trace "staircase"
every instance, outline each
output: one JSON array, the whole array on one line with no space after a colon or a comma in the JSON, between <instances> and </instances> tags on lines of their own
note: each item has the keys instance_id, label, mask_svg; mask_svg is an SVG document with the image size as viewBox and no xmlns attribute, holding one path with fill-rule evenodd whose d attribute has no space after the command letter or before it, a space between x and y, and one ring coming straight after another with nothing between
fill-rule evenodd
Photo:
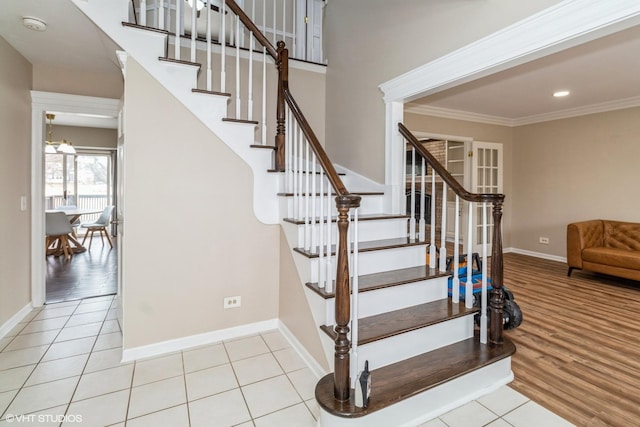
<instances>
[{"instance_id":1,"label":"staircase","mask_svg":"<svg viewBox=\"0 0 640 427\"><path fill-rule=\"evenodd\" d=\"M453 296L448 298L447 287L451 273L445 270L446 238L438 248L435 242L435 209L431 209L431 240L425 237L424 216L416 222L414 215L394 215L382 213L384 194L379 187L347 171L339 174L327 156L288 87L288 51L282 42L275 48L234 0L228 0L219 7L223 17L232 14L221 26L217 41L208 33L205 39L181 35L180 0L176 5L176 24L174 32L131 23L130 1L73 0L77 6L251 167L254 175L254 213L265 224L281 224L293 257L327 359L333 371L318 381L315 396L321 408L320 426L386 426L417 425L512 381L510 358L516 349L502 334L502 258L500 227L502 195L468 194L402 125L398 128L411 148L432 168L432 194L435 194L436 173L462 200L482 205L486 215L487 202L493 204L492 284L494 289L488 308L484 294L482 308L471 305L470 293L461 302L457 284L466 282L458 276L458 233L454 242ZM278 67L278 89L272 100L267 99L266 76L258 89L242 87L242 93L263 92L262 108L251 97L244 101L227 89L224 62L235 61L235 94L239 93L240 68L250 76ZM367 361L370 368L373 385L369 405L356 408L353 390L357 374ZM266 105L276 106L275 146L267 145ZM220 56L223 63L220 84L212 84L211 51ZM225 25L235 25L235 45L227 44ZM205 54L206 82L199 74L203 65L196 60ZM473 316L482 311L482 328L476 328ZM190 60L181 59L184 49L191 55ZM248 47L240 48L241 39ZM424 187L425 175L419 176Z\"/></svg>"}]
</instances>

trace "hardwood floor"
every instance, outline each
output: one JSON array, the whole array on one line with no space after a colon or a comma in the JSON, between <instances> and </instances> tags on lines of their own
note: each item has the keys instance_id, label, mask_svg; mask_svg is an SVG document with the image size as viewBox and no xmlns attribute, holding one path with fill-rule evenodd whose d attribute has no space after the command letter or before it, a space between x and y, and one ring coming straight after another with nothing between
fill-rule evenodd
<instances>
[{"instance_id":1,"label":"hardwood floor","mask_svg":"<svg viewBox=\"0 0 640 427\"><path fill-rule=\"evenodd\" d=\"M567 264L516 254L505 254L504 271L504 283L513 293L524 314L524 321L520 327L505 334L516 344L517 351L512 360L512 368L516 378L511 385L514 389L578 426L632 426L640 423L640 282L622 279L581 271L574 271L571 277L567 277Z\"/></svg>"},{"instance_id":2,"label":"hardwood floor","mask_svg":"<svg viewBox=\"0 0 640 427\"><path fill-rule=\"evenodd\" d=\"M102 246L99 237L95 237L90 249L82 253L74 254L69 261L64 262L64 257L46 256L46 303L52 303L113 294L117 293L117 258L116 239L113 239L114 248L110 247L107 242ZM88 239L85 246L89 246Z\"/></svg>"}]
</instances>

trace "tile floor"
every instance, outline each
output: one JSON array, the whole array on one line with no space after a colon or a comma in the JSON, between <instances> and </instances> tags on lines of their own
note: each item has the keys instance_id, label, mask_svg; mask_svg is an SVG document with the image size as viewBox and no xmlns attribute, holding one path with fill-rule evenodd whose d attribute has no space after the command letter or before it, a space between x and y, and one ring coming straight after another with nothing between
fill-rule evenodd
<instances>
[{"instance_id":1,"label":"tile floor","mask_svg":"<svg viewBox=\"0 0 640 427\"><path fill-rule=\"evenodd\" d=\"M314 399L316 378L278 330L130 363L120 363L122 336L116 317L114 296L108 296L49 305L33 311L5 337L0 338L0 426L17 425L62 426L179 426L303 427L316 425L318 406ZM458 426L462 427L485 426L566 426L571 425L510 388L504 387L495 393L461 407L423 425L427 427Z\"/></svg>"}]
</instances>

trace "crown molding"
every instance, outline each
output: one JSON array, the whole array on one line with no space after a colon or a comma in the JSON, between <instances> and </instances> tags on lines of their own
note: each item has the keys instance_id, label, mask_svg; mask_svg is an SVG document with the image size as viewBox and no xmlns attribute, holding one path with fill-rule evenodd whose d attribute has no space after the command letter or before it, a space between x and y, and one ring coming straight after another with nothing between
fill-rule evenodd
<instances>
[{"instance_id":1,"label":"crown molding","mask_svg":"<svg viewBox=\"0 0 640 427\"><path fill-rule=\"evenodd\" d=\"M562 119L606 112L629 108L640 107L640 96L636 96L602 103L551 112L542 114L527 116L515 119L475 113L425 105L409 103L405 105L404 113L410 113L459 120L511 127L514 127Z\"/></svg>"},{"instance_id":2,"label":"crown molding","mask_svg":"<svg viewBox=\"0 0 640 427\"><path fill-rule=\"evenodd\" d=\"M384 102L406 102L534 60L539 58L631 27L640 23L640 3L636 0L566 0L479 40L412 70L378 86L384 94Z\"/></svg>"}]
</instances>

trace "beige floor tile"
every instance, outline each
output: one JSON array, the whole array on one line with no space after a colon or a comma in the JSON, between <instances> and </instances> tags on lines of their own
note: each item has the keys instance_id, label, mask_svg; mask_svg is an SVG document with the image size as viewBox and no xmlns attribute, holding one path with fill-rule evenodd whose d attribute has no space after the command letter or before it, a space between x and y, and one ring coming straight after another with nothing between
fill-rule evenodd
<instances>
[{"instance_id":1,"label":"beige floor tile","mask_svg":"<svg viewBox=\"0 0 640 427\"><path fill-rule=\"evenodd\" d=\"M262 354L269 353L270 351L263 339L259 335L232 341L224 342L227 352L231 361L235 361Z\"/></svg>"},{"instance_id":2,"label":"beige floor tile","mask_svg":"<svg viewBox=\"0 0 640 427\"><path fill-rule=\"evenodd\" d=\"M77 314L70 317L66 327L78 326L83 325L94 323L100 323L104 321L107 314L107 310L99 311Z\"/></svg>"},{"instance_id":3,"label":"beige floor tile","mask_svg":"<svg viewBox=\"0 0 640 427\"><path fill-rule=\"evenodd\" d=\"M515 427L537 427L541 426L550 427L569 427L574 425L556 415L540 405L530 400L529 402L504 415L502 418Z\"/></svg>"},{"instance_id":4,"label":"beige floor tile","mask_svg":"<svg viewBox=\"0 0 640 427\"><path fill-rule=\"evenodd\" d=\"M132 388L128 417L134 418L186 403L185 385L183 376L179 376L147 384Z\"/></svg>"},{"instance_id":5,"label":"beige floor tile","mask_svg":"<svg viewBox=\"0 0 640 427\"><path fill-rule=\"evenodd\" d=\"M281 350L272 352L286 373L307 367L306 363L303 360L293 348L287 348Z\"/></svg>"},{"instance_id":6,"label":"beige floor tile","mask_svg":"<svg viewBox=\"0 0 640 427\"><path fill-rule=\"evenodd\" d=\"M26 334L21 333L21 334L13 338L11 342L3 351L10 351L17 350L44 345L51 344L58 334L60 330L49 330L51 331L38 332Z\"/></svg>"},{"instance_id":7,"label":"beige floor tile","mask_svg":"<svg viewBox=\"0 0 640 427\"><path fill-rule=\"evenodd\" d=\"M312 372L309 368L304 368L287 374L290 380L293 384L297 392L299 393L303 400L307 400L312 399L315 395L315 386L319 380Z\"/></svg>"},{"instance_id":8,"label":"beige floor tile","mask_svg":"<svg viewBox=\"0 0 640 427\"><path fill-rule=\"evenodd\" d=\"M83 354L90 353L96 339L94 336L85 338L56 343L52 344L43 358L43 361L48 361Z\"/></svg>"},{"instance_id":9,"label":"beige floor tile","mask_svg":"<svg viewBox=\"0 0 640 427\"><path fill-rule=\"evenodd\" d=\"M306 406L302 402L300 404L283 409L256 419L254 421L256 427L316 427L316 421Z\"/></svg>"},{"instance_id":10,"label":"beige floor tile","mask_svg":"<svg viewBox=\"0 0 640 427\"><path fill-rule=\"evenodd\" d=\"M4 351L0 353L0 371L17 367L31 365L38 362L42 356L46 352L49 347L47 344L43 346L33 347L12 351Z\"/></svg>"},{"instance_id":11,"label":"beige floor tile","mask_svg":"<svg viewBox=\"0 0 640 427\"><path fill-rule=\"evenodd\" d=\"M123 363L121 362L122 356L122 348L114 348L106 350L92 352L90 356L84 372L89 373L105 369L126 365L134 362Z\"/></svg>"},{"instance_id":12,"label":"beige floor tile","mask_svg":"<svg viewBox=\"0 0 640 427\"><path fill-rule=\"evenodd\" d=\"M105 426L119 422L125 421L127 411L130 389L107 394L71 403L66 414L83 417L81 423L75 422L71 419L61 425L64 427L79 425L86 427L100 427Z\"/></svg>"},{"instance_id":13,"label":"beige floor tile","mask_svg":"<svg viewBox=\"0 0 640 427\"><path fill-rule=\"evenodd\" d=\"M238 379L239 384L244 386L245 385L257 382L269 378L275 377L284 373L274 357L270 352L262 355L252 357L232 362L232 365Z\"/></svg>"},{"instance_id":14,"label":"beige floor tile","mask_svg":"<svg viewBox=\"0 0 640 427\"><path fill-rule=\"evenodd\" d=\"M486 408L475 401L472 401L439 417L449 426L452 427L482 427L498 418L498 416Z\"/></svg>"},{"instance_id":15,"label":"beige floor tile","mask_svg":"<svg viewBox=\"0 0 640 427\"><path fill-rule=\"evenodd\" d=\"M77 326L67 327L63 328L59 335L56 338L55 342L60 342L73 340L88 337L97 336L103 323L98 322Z\"/></svg>"},{"instance_id":16,"label":"beige floor tile","mask_svg":"<svg viewBox=\"0 0 640 427\"><path fill-rule=\"evenodd\" d=\"M0 415L2 415L5 411L16 395L16 394L20 391L16 389L14 390L0 392Z\"/></svg>"},{"instance_id":17,"label":"beige floor tile","mask_svg":"<svg viewBox=\"0 0 640 427\"><path fill-rule=\"evenodd\" d=\"M81 375L84 367L89 356L89 354L85 354L61 359L57 359L52 361L39 363L38 365L29 378L25 385L28 386L39 384L47 382Z\"/></svg>"},{"instance_id":18,"label":"beige floor tile","mask_svg":"<svg viewBox=\"0 0 640 427\"><path fill-rule=\"evenodd\" d=\"M134 368L133 363L115 368L107 369L83 375L78 385L76 392L73 397L73 401L77 401L100 395L130 388Z\"/></svg>"},{"instance_id":19,"label":"beige floor tile","mask_svg":"<svg viewBox=\"0 0 640 427\"><path fill-rule=\"evenodd\" d=\"M127 427L189 427L189 416L186 404L174 407L129 420L127 422Z\"/></svg>"},{"instance_id":20,"label":"beige floor tile","mask_svg":"<svg viewBox=\"0 0 640 427\"><path fill-rule=\"evenodd\" d=\"M186 351L183 352L183 356L184 368L187 373L228 363L230 362L223 344L215 344Z\"/></svg>"},{"instance_id":21,"label":"beige floor tile","mask_svg":"<svg viewBox=\"0 0 640 427\"><path fill-rule=\"evenodd\" d=\"M438 418L436 418L434 419L429 421L425 423L419 425L418 427L447 427L447 426L443 421Z\"/></svg>"},{"instance_id":22,"label":"beige floor tile","mask_svg":"<svg viewBox=\"0 0 640 427\"><path fill-rule=\"evenodd\" d=\"M22 387L29 376L33 371L37 365L35 364L0 371L0 392L3 392L11 390L16 390Z\"/></svg>"},{"instance_id":23,"label":"beige floor tile","mask_svg":"<svg viewBox=\"0 0 640 427\"><path fill-rule=\"evenodd\" d=\"M6 337L4 338L0 338L0 353L13 339L13 337Z\"/></svg>"},{"instance_id":24,"label":"beige floor tile","mask_svg":"<svg viewBox=\"0 0 640 427\"><path fill-rule=\"evenodd\" d=\"M229 391L214 395L197 401L189 402L189 406L191 423L191 427L207 427L211 426L222 427L234 426L240 423L250 421L251 418L244 401L242 394L239 389L234 389Z\"/></svg>"},{"instance_id":25,"label":"beige floor tile","mask_svg":"<svg viewBox=\"0 0 640 427\"><path fill-rule=\"evenodd\" d=\"M497 390L476 400L493 412L500 416L501 416L526 403L529 399L520 393L507 386L503 386Z\"/></svg>"},{"instance_id":26,"label":"beige floor tile","mask_svg":"<svg viewBox=\"0 0 640 427\"><path fill-rule=\"evenodd\" d=\"M242 387L242 391L245 397L250 412L253 418L256 418L302 402L302 400L285 375L280 376Z\"/></svg>"},{"instance_id":27,"label":"beige floor tile","mask_svg":"<svg viewBox=\"0 0 640 427\"><path fill-rule=\"evenodd\" d=\"M104 350L118 347L122 347L122 332L116 332L114 333L102 334L98 336L97 340L95 344L94 351Z\"/></svg>"},{"instance_id":28,"label":"beige floor tile","mask_svg":"<svg viewBox=\"0 0 640 427\"><path fill-rule=\"evenodd\" d=\"M320 408L315 398L310 399L304 402L309 410L312 414L315 419L318 420L320 415Z\"/></svg>"},{"instance_id":29,"label":"beige floor tile","mask_svg":"<svg viewBox=\"0 0 640 427\"><path fill-rule=\"evenodd\" d=\"M111 302L110 300L94 302L89 300L84 300L77 308L75 314L87 313L91 312L107 310L110 308Z\"/></svg>"},{"instance_id":30,"label":"beige floor tile","mask_svg":"<svg viewBox=\"0 0 640 427\"><path fill-rule=\"evenodd\" d=\"M73 314L76 308L76 305L71 305L67 306L58 307L50 306L40 311L32 320L41 320L58 317L69 316Z\"/></svg>"},{"instance_id":31,"label":"beige floor tile","mask_svg":"<svg viewBox=\"0 0 640 427\"><path fill-rule=\"evenodd\" d=\"M185 376L187 389L187 396L189 401L196 400L208 396L233 389L238 387L238 383L230 364L226 364L190 373Z\"/></svg>"},{"instance_id":32,"label":"beige floor tile","mask_svg":"<svg viewBox=\"0 0 640 427\"><path fill-rule=\"evenodd\" d=\"M105 334L117 332L121 332L121 330L117 320L106 320L103 325L100 331L100 334Z\"/></svg>"},{"instance_id":33,"label":"beige floor tile","mask_svg":"<svg viewBox=\"0 0 640 427\"><path fill-rule=\"evenodd\" d=\"M184 371L183 372L182 356L180 353L177 353L166 356L158 357L136 362L135 367L135 372L133 382L133 387L177 376L182 376Z\"/></svg>"},{"instance_id":34,"label":"beige floor tile","mask_svg":"<svg viewBox=\"0 0 640 427\"><path fill-rule=\"evenodd\" d=\"M279 330L273 330L275 331L265 332L261 334L266 343L272 352L290 347L290 345L286 338L285 338Z\"/></svg>"},{"instance_id":35,"label":"beige floor tile","mask_svg":"<svg viewBox=\"0 0 640 427\"><path fill-rule=\"evenodd\" d=\"M512 425L505 421L501 418L500 418L496 420L487 425L486 427L513 427Z\"/></svg>"},{"instance_id":36,"label":"beige floor tile","mask_svg":"<svg viewBox=\"0 0 640 427\"><path fill-rule=\"evenodd\" d=\"M69 402L80 377L72 377L59 380L22 388L17 395L7 410L7 413L16 414L28 414L37 411L62 405Z\"/></svg>"},{"instance_id":37,"label":"beige floor tile","mask_svg":"<svg viewBox=\"0 0 640 427\"><path fill-rule=\"evenodd\" d=\"M18 335L28 326L28 322L20 322L10 330L3 336L8 337L14 337Z\"/></svg>"},{"instance_id":38,"label":"beige floor tile","mask_svg":"<svg viewBox=\"0 0 640 427\"><path fill-rule=\"evenodd\" d=\"M56 407L49 408L24 415L20 418L14 418L13 422L10 423L6 422L0 422L0 426L22 426L53 427L58 427L64 418L64 415L68 405L64 404Z\"/></svg>"},{"instance_id":39,"label":"beige floor tile","mask_svg":"<svg viewBox=\"0 0 640 427\"><path fill-rule=\"evenodd\" d=\"M22 333L28 333L41 332L51 330L62 329L70 317L71 316L62 316L64 317L59 317L37 321L32 321L23 329Z\"/></svg>"}]
</instances>

